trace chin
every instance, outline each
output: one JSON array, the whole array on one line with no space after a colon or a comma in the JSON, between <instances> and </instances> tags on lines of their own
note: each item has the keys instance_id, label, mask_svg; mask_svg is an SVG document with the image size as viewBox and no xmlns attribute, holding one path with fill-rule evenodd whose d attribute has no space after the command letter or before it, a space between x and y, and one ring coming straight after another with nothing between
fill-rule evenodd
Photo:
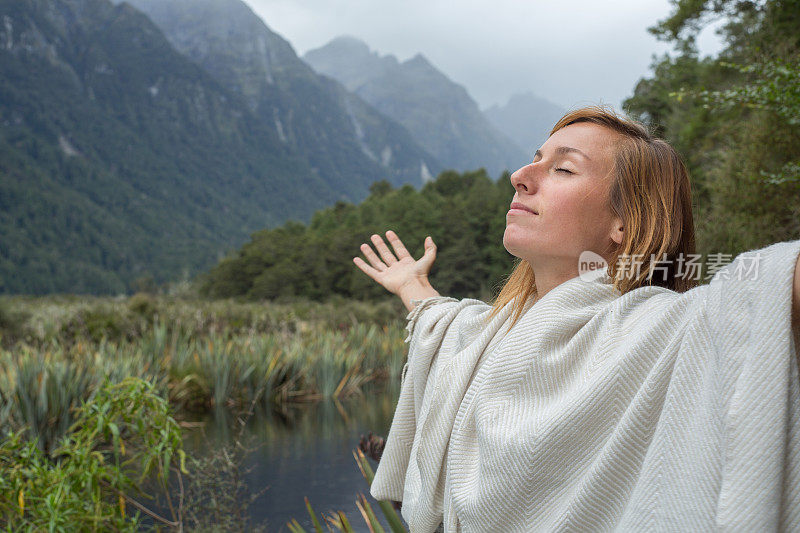
<instances>
[{"instance_id":1,"label":"chin","mask_svg":"<svg viewBox=\"0 0 800 533\"><path fill-rule=\"evenodd\" d=\"M509 239L504 237L503 241L503 245L507 252L513 256L520 258L521 254L524 250L524 247L519 245L518 243L514 243L513 239Z\"/></svg>"}]
</instances>

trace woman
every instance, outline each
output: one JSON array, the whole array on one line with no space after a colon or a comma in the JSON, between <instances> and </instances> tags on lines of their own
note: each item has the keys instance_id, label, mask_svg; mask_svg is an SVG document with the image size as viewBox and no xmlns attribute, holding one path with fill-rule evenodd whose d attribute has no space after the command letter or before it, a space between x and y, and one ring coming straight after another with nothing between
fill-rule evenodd
<instances>
[{"instance_id":1,"label":"woman","mask_svg":"<svg viewBox=\"0 0 800 533\"><path fill-rule=\"evenodd\" d=\"M635 123L597 106L570 112L559 121L531 163L510 176L515 191L502 244L520 260L492 306L473 299L458 300L440 296L427 279L437 248L428 236L423 257L415 262L393 231L386 232L394 254L377 234L371 239L381 258L365 243L361 248L369 263L353 258L363 272L401 298L408 309L409 351L396 412L371 492L375 498L403 501L402 513L412 531L444 531L661 530L800 530L800 381L796 356L800 326L800 239L742 254L718 272L709 284L698 286L696 272L691 269L694 240L689 179L676 151Z\"/></svg>"}]
</instances>

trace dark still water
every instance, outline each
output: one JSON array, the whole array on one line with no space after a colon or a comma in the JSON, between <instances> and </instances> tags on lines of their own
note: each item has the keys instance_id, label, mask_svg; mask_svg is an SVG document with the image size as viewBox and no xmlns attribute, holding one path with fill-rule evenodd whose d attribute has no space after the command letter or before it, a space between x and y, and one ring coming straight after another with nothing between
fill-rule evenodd
<instances>
[{"instance_id":1,"label":"dark still water","mask_svg":"<svg viewBox=\"0 0 800 533\"><path fill-rule=\"evenodd\" d=\"M308 497L317 514L343 510L355 531L369 531L355 503L359 492L364 494L386 528L378 503L369 495L367 483L358 468L353 455L361 436L371 432L386 438L399 394L399 385L390 389L371 387L361 396L338 402L326 401L299 404L280 413L255 413L245 424L241 440L251 451L247 454L242 466L245 481L251 494L265 490L250 507L250 515L254 524L265 524L270 532L289 531L285 524L295 517L307 531L313 531L313 525L305 508L304 497ZM201 428L186 430L186 446L189 453L199 457L232 442L240 431L234 417L221 413L205 419ZM373 469L378 465L371 461Z\"/></svg>"}]
</instances>

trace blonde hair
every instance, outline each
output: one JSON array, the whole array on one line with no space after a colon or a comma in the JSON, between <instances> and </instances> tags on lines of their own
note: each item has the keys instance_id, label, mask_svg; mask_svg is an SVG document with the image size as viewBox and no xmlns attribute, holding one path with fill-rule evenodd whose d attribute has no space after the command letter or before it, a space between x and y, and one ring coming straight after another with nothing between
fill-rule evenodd
<instances>
[{"instance_id":1,"label":"blonde hair","mask_svg":"<svg viewBox=\"0 0 800 533\"><path fill-rule=\"evenodd\" d=\"M608 272L616 289L622 294L646 285L659 285L678 292L684 292L697 285L696 281L676 272L676 258L695 253L695 239L689 175L679 155L667 142L653 137L643 125L628 118L616 114L613 109L602 106L591 106L568 112L551 129L550 135L571 124L586 122L601 125L619 134L614 147L614 159L611 175L610 206L614 214L622 220L624 231L623 241L612 249ZM511 326L519 320L526 304L537 293L533 269L527 260L518 259L513 270L492 304L493 308L487 320L491 319L507 304L513 301L513 315ZM622 255L626 258L639 257L641 266L638 276L623 275L618 260ZM650 268L667 274L661 279L650 275Z\"/></svg>"}]
</instances>

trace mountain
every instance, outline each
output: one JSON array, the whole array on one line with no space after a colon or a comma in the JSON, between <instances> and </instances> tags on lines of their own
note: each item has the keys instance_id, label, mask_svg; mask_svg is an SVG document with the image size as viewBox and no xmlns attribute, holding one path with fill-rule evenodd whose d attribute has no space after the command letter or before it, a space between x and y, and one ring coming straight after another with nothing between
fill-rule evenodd
<instances>
[{"instance_id":1,"label":"mountain","mask_svg":"<svg viewBox=\"0 0 800 533\"><path fill-rule=\"evenodd\" d=\"M532 157L533 152L539 148L547 138L551 129L560 118L566 113L565 109L531 93L531 92L512 95L507 104L501 107L496 105L486 109L484 113L494 126L507 134Z\"/></svg>"},{"instance_id":2,"label":"mountain","mask_svg":"<svg viewBox=\"0 0 800 533\"><path fill-rule=\"evenodd\" d=\"M371 51L366 44L352 37L338 37L323 47L306 52L302 58L318 72L336 79L384 114L405 126L422 146L448 168L466 170L484 167L494 176L507 169L515 170L527 162L528 155L487 120L464 88L449 79L420 54L401 63L393 55L381 56Z\"/></svg>"},{"instance_id":3,"label":"mountain","mask_svg":"<svg viewBox=\"0 0 800 533\"><path fill-rule=\"evenodd\" d=\"M328 185L346 197L359 200L365 198L370 184L383 178L396 185L408 183L419 185L441 170L441 165L417 143L401 125L383 115L335 81L317 74L298 57L289 43L273 31L241 0L127 0L133 5L147 14L163 31L174 47L204 69L228 89L242 96L253 113L274 130L283 142L305 158Z\"/></svg>"},{"instance_id":4,"label":"mountain","mask_svg":"<svg viewBox=\"0 0 800 533\"><path fill-rule=\"evenodd\" d=\"M213 265L227 250L246 241L253 231L284 223L289 217L308 220L313 212L347 196L320 177L310 164L251 112L246 101L175 50L149 18L128 4L116 6L106 0L5 0L0 3L0 259L0 292L40 294L52 292L115 293L131 290L137 278L152 276L157 283L192 275Z\"/></svg>"}]
</instances>

